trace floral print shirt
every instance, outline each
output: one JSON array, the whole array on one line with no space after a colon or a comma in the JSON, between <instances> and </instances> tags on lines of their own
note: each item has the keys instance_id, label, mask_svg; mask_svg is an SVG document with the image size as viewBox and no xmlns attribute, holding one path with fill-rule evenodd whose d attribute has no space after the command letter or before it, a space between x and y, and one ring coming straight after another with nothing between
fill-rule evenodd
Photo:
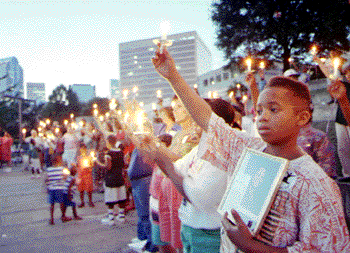
<instances>
[{"instance_id":1,"label":"floral print shirt","mask_svg":"<svg viewBox=\"0 0 350 253\"><path fill-rule=\"evenodd\" d=\"M256 233L256 239L267 244L279 247L287 248L289 252L350 252L349 232L345 221L340 192L336 184L308 154L289 162L287 173L279 189L261 229ZM263 151L266 146L262 139L250 137L243 132L233 129L217 116L212 113L207 134L202 136L198 155L220 169L227 171L231 176L245 147ZM221 252L236 252L237 250L223 230Z\"/></svg>"}]
</instances>

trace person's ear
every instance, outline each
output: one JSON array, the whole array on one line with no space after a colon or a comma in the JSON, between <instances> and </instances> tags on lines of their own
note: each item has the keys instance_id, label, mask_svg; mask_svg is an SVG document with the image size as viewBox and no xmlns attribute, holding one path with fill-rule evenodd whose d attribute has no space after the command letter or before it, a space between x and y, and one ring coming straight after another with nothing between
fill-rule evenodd
<instances>
[{"instance_id":1,"label":"person's ear","mask_svg":"<svg viewBox=\"0 0 350 253\"><path fill-rule=\"evenodd\" d=\"M302 110L304 111L299 112L297 116L298 118L298 126L302 126L301 127L306 125L310 120L312 116L311 112L307 110Z\"/></svg>"}]
</instances>

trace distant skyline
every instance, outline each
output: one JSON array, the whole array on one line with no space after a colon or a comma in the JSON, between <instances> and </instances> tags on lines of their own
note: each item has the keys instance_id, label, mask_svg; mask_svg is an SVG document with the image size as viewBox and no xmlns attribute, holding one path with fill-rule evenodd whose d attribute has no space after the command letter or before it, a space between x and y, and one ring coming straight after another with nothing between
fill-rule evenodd
<instances>
[{"instance_id":1,"label":"distant skyline","mask_svg":"<svg viewBox=\"0 0 350 253\"><path fill-rule=\"evenodd\" d=\"M24 74L24 82L45 83L47 97L51 94L53 89L60 84L68 86L77 83L87 83L96 86L96 96L108 96L110 79L120 79L119 70L119 43L160 36L159 24L164 20L169 21L171 26L170 34L192 31L196 31L212 53L212 63L213 69L221 67L225 62L222 52L216 48L215 28L210 18L210 6L213 0L179 0L175 1L147 0L78 0L74 1L58 0L37 0L33 1L15 0L1 0L0 4L1 14L1 36L0 58L15 56L23 68Z\"/></svg>"}]
</instances>

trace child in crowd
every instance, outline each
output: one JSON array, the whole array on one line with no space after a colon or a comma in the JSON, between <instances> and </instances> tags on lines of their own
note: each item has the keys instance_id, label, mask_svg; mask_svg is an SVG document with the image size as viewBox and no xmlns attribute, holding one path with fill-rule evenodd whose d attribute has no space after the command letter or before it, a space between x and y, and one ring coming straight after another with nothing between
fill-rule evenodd
<instances>
[{"instance_id":1,"label":"child in crowd","mask_svg":"<svg viewBox=\"0 0 350 253\"><path fill-rule=\"evenodd\" d=\"M92 157L87 154L87 148L85 144L81 142L80 147L80 151L79 149L80 154L77 159L78 167L78 181L77 179L78 190L80 194L80 198L81 202L79 206L77 207L81 208L85 206L84 197L84 193L86 192L88 194L89 204L90 207L94 207L94 204L92 200L93 184L92 169L93 165L92 161Z\"/></svg>"},{"instance_id":2,"label":"child in crowd","mask_svg":"<svg viewBox=\"0 0 350 253\"><path fill-rule=\"evenodd\" d=\"M72 208L73 216L75 220L82 220L82 216L81 218L77 213L76 208L76 204L73 200L74 190L76 181L75 177L77 173L77 168L75 164L74 163L70 170L70 174L64 174L65 181L64 186L63 198L64 208L64 213L66 213L66 210L67 206L71 206Z\"/></svg>"},{"instance_id":3,"label":"child in crowd","mask_svg":"<svg viewBox=\"0 0 350 253\"><path fill-rule=\"evenodd\" d=\"M122 151L119 147L116 147L117 141L116 137L113 135L109 135L107 138L108 145L111 147L105 156L105 161L106 162L102 163L96 159L96 163L100 166L106 169L104 181L105 192L104 193L105 199L105 203L108 208L108 214L101 222L108 225L114 225L115 217L118 221L123 223L125 220L125 206L127 198L123 175L124 163L124 156ZM114 206L117 205L119 209L119 212L116 218L114 212Z\"/></svg>"},{"instance_id":4,"label":"child in crowd","mask_svg":"<svg viewBox=\"0 0 350 253\"><path fill-rule=\"evenodd\" d=\"M29 153L30 165L32 173L32 178L35 178L35 174L37 174L36 177L39 178L40 176L41 169L41 165L40 161L38 148L37 148L35 144L36 144L34 139L30 139L30 148Z\"/></svg>"},{"instance_id":5,"label":"child in crowd","mask_svg":"<svg viewBox=\"0 0 350 253\"><path fill-rule=\"evenodd\" d=\"M284 77L276 77L271 79L259 96L257 104L257 125L261 139L248 136L243 132L231 128L223 120L213 113L209 105L195 93L178 72L173 59L165 48L161 54L158 49L152 61L158 73L168 80L192 117L206 133L201 139L199 155L220 169L226 171L232 176L238 161L245 148L251 148L275 156L289 160L287 183L280 187L262 226L254 238L248 227L242 220L236 210L231 211L235 223L229 221L227 212L222 220L223 230L221 248L221 252L234 252L236 248L245 252L350 252L349 232L345 221L339 189L336 183L296 144L300 129L309 122L311 115L311 97L308 87L303 83Z\"/></svg>"},{"instance_id":6,"label":"child in crowd","mask_svg":"<svg viewBox=\"0 0 350 253\"><path fill-rule=\"evenodd\" d=\"M58 155L54 155L50 157L53 166L47 168L47 172L44 178L44 182L46 183L48 196L48 202L50 205L50 219L49 224L54 226L54 213L55 203L59 203L62 215L61 219L63 223L72 219L65 216L65 209L63 201L63 193L65 188L64 184L65 182L63 176L63 171L64 167L62 165L62 158Z\"/></svg>"}]
</instances>

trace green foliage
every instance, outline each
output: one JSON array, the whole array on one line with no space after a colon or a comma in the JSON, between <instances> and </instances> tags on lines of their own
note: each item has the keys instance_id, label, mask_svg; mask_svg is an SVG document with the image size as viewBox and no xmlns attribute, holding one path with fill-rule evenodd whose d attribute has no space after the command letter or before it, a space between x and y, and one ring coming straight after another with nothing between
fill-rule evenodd
<instances>
[{"instance_id":1,"label":"green foliage","mask_svg":"<svg viewBox=\"0 0 350 253\"><path fill-rule=\"evenodd\" d=\"M348 38L350 26L350 6L347 0L324 1L300 0L287 1L283 0L264 1L236 0L234 1L228 0L215 1L212 5L212 13L211 18L216 26L217 40L217 46L225 52L225 57L231 61L238 63L243 55L247 55L262 56L266 59L275 60L282 60L284 64L284 69L290 68L288 60L291 54L296 55L301 55L309 51L312 43L317 43L322 50L338 48L344 50L349 50L349 42Z\"/></svg>"},{"instance_id":2,"label":"green foliage","mask_svg":"<svg viewBox=\"0 0 350 253\"><path fill-rule=\"evenodd\" d=\"M57 121L62 123L64 120L69 118L71 113L74 113L75 116L79 116L81 109L81 105L76 94L72 90L68 89L62 84L55 88L52 93L49 97L49 101L44 108L41 114L41 118L49 118L53 121Z\"/></svg>"}]
</instances>

